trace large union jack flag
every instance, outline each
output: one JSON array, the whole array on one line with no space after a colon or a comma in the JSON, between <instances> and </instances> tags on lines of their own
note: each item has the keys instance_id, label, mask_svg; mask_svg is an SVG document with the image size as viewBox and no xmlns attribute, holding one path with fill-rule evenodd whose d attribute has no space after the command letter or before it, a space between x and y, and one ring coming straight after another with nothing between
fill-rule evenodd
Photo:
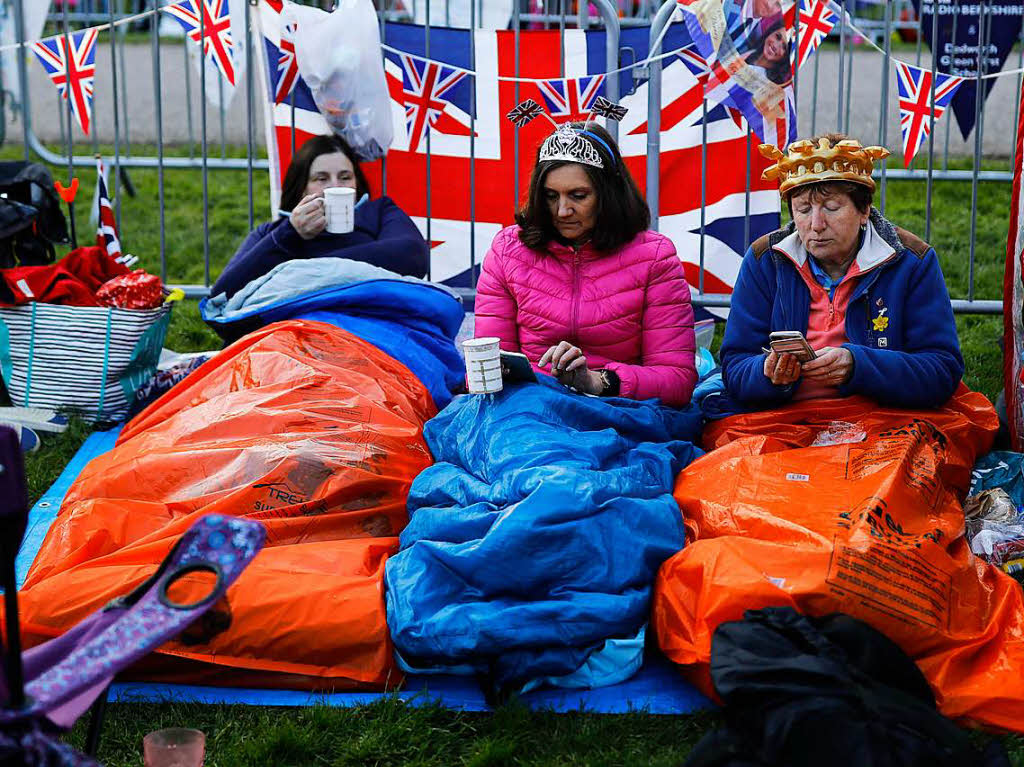
<instances>
[{"instance_id":1,"label":"large union jack flag","mask_svg":"<svg viewBox=\"0 0 1024 767\"><path fill-rule=\"evenodd\" d=\"M190 39L201 44L204 57L209 58L224 77L232 86L236 83L232 55L231 21L228 0L178 0L180 1L163 7L162 10L170 14L179 21Z\"/></svg>"},{"instance_id":2,"label":"large union jack flag","mask_svg":"<svg viewBox=\"0 0 1024 767\"><path fill-rule=\"evenodd\" d=\"M794 71L798 68L802 67L831 31L840 18L830 6L829 0L799 0L800 15L799 24L799 51L791 48L791 60L794 60ZM785 14L787 29L793 30L796 23L796 3Z\"/></svg>"},{"instance_id":3,"label":"large union jack flag","mask_svg":"<svg viewBox=\"0 0 1024 767\"><path fill-rule=\"evenodd\" d=\"M547 120L536 119L518 129L504 116L529 97L541 102L534 82L559 78L592 81L607 71L606 36L603 30L532 30L452 29L387 23L382 32L395 138L384 163L363 163L374 194L388 194L413 220L432 245L430 278L454 286L471 286L495 234L509 224L528 187L536 150L553 128ZM776 185L759 178L769 163L758 155L756 140L748 143L746 127L738 128L725 108L702 109L702 85L682 61L674 57L664 64L661 98L659 229L674 241L690 283L708 293L729 293L749 242L779 226L779 197ZM281 13L267 0L261 0L257 15L264 44L255 48L260 53L273 205L293 151L311 136L329 131L300 75L294 90L295 110L288 104L275 104ZM429 164L424 141L407 138L403 55L431 58L446 68L475 71L477 75L464 77L443 93L447 106L431 129ZM646 184L648 84L634 83L629 71L618 74L620 102L629 111L616 128L624 161L643 190ZM622 29L619 45L642 59L649 48L649 27ZM692 42L684 24L671 24L663 42L664 50L680 50ZM702 163L706 169L704 233L701 238ZM697 273L703 247L704 280ZM702 154L701 141L706 132L708 149ZM608 75L603 84L605 91L613 80ZM748 156L750 187L747 194ZM511 80L516 75L530 81Z\"/></svg>"},{"instance_id":4,"label":"large union jack flag","mask_svg":"<svg viewBox=\"0 0 1024 767\"><path fill-rule=\"evenodd\" d=\"M72 113L85 134L89 133L95 69L95 45L98 33L93 27L70 35L70 53L67 49L65 36L56 36L33 43L31 48L64 99L68 99Z\"/></svg>"},{"instance_id":5,"label":"large union jack flag","mask_svg":"<svg viewBox=\"0 0 1024 767\"><path fill-rule=\"evenodd\" d=\"M405 109L409 152L417 152L429 129L440 129L443 133L468 134L468 129L463 130L464 126L447 115L451 102L446 95L468 75L465 71L448 67L433 61L424 61L404 53L401 57L403 69L403 81L402 98Z\"/></svg>"},{"instance_id":6,"label":"large union jack flag","mask_svg":"<svg viewBox=\"0 0 1024 767\"><path fill-rule=\"evenodd\" d=\"M937 122L950 103L963 78L936 72L934 86L934 101L932 101L932 72L896 60L897 78L905 167L909 167L910 163L923 144L931 129L932 115Z\"/></svg>"},{"instance_id":7,"label":"large union jack flag","mask_svg":"<svg viewBox=\"0 0 1024 767\"><path fill-rule=\"evenodd\" d=\"M282 26L279 47L279 55L277 63L277 72L278 76L274 99L275 103L279 104L283 102L293 90L299 73L294 44L294 36L297 29L297 23L293 21Z\"/></svg>"},{"instance_id":8,"label":"large union jack flag","mask_svg":"<svg viewBox=\"0 0 1024 767\"><path fill-rule=\"evenodd\" d=\"M605 75L597 75L564 79L544 80L537 83L538 88L550 115L556 122L583 121L589 117L596 99L602 95Z\"/></svg>"}]
</instances>

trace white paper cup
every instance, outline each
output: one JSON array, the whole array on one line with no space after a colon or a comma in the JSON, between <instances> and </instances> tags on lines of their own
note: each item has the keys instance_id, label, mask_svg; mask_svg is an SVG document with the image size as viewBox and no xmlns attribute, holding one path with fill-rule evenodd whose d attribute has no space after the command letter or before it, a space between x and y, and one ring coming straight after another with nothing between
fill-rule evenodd
<instances>
[{"instance_id":1,"label":"white paper cup","mask_svg":"<svg viewBox=\"0 0 1024 767\"><path fill-rule=\"evenodd\" d=\"M325 214L327 222L326 231L330 233L348 233L354 230L354 221L355 189L348 187L332 187L324 190L324 198Z\"/></svg>"},{"instance_id":2,"label":"white paper cup","mask_svg":"<svg viewBox=\"0 0 1024 767\"><path fill-rule=\"evenodd\" d=\"M469 393L493 393L502 391L503 385L501 370L499 339L495 337L485 337L467 340L463 342L463 351L466 365Z\"/></svg>"}]
</instances>

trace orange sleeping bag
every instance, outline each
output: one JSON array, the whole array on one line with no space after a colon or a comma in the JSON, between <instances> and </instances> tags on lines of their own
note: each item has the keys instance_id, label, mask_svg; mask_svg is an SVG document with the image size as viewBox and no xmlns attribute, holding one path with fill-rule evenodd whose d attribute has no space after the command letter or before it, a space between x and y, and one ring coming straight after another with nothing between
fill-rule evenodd
<instances>
[{"instance_id":1,"label":"orange sleeping bag","mask_svg":"<svg viewBox=\"0 0 1024 767\"><path fill-rule=\"evenodd\" d=\"M779 410L731 417L707 426L703 440L710 453L688 466L678 477L674 493L684 515L688 545L662 566L656 585L652 619L661 649L710 695L708 667L712 634L720 623L741 619L745 610L784 605L815 617L837 611L862 619L891 638L918 663L933 688L943 714L998 728L1024 731L1024 602L1021 585L972 555L964 535L963 499L975 458L989 449L999 422L986 398L962 388L942 410L919 412L885 409L863 398L813 401ZM835 444L829 434L850 441Z\"/></svg>"},{"instance_id":2,"label":"orange sleeping bag","mask_svg":"<svg viewBox=\"0 0 1024 767\"><path fill-rule=\"evenodd\" d=\"M71 487L22 589L23 629L30 646L57 635L148 577L181 533L200 515L213 512L262 520L268 530L266 546L227 594L227 606L216 607L183 641L170 642L145 664L146 679L312 689L381 687L402 679L393 665L383 597L383 562L398 549L398 534L407 522L406 497L413 478L432 461L422 435L422 426L436 411L428 391L405 366L361 339L326 323L293 320L264 327L217 355L125 427L114 449L90 462Z\"/></svg>"}]
</instances>

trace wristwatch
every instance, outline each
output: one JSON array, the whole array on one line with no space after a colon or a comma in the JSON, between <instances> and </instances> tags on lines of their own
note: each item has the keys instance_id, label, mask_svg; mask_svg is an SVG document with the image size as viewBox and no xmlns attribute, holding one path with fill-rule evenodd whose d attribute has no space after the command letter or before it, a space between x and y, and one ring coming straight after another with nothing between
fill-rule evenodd
<instances>
[{"instance_id":1,"label":"wristwatch","mask_svg":"<svg viewBox=\"0 0 1024 767\"><path fill-rule=\"evenodd\" d=\"M621 381L619 377L614 371L606 369L600 369L596 371L599 375L602 383L602 387L598 394L603 397L611 397L618 396L620 391Z\"/></svg>"}]
</instances>

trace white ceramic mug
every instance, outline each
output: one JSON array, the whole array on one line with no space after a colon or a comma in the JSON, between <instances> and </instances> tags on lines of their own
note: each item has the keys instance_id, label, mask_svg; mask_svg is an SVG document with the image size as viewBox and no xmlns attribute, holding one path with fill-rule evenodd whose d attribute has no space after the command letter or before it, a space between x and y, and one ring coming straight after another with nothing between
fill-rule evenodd
<instances>
[{"instance_id":1,"label":"white ceramic mug","mask_svg":"<svg viewBox=\"0 0 1024 767\"><path fill-rule=\"evenodd\" d=\"M327 220L326 231L330 233L348 233L353 231L354 223L355 189L348 187L332 187L324 190L324 197L325 215Z\"/></svg>"}]
</instances>

